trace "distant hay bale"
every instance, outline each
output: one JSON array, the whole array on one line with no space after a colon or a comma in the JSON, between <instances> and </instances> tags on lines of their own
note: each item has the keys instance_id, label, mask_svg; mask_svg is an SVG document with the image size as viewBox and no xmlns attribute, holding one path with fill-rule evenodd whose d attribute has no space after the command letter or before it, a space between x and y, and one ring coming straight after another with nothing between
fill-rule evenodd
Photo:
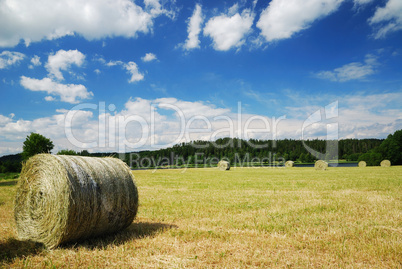
<instances>
[{"instance_id":1,"label":"distant hay bale","mask_svg":"<svg viewBox=\"0 0 402 269\"><path fill-rule=\"evenodd\" d=\"M79 240L86 238L119 231L129 226L132 222L137 213L138 205L138 193L132 173L126 164L117 158L97 158L74 156L40 154L29 159L22 169L17 189L14 212L18 235L21 240L30 240L42 243L49 248L53 248L63 243Z\"/></svg>"},{"instance_id":2,"label":"distant hay bale","mask_svg":"<svg viewBox=\"0 0 402 269\"><path fill-rule=\"evenodd\" d=\"M361 161L358 163L358 167L366 167L367 165L365 161Z\"/></svg>"},{"instance_id":3,"label":"distant hay bale","mask_svg":"<svg viewBox=\"0 0 402 269\"><path fill-rule=\"evenodd\" d=\"M314 168L315 166L315 170L326 170L328 167L328 163L322 160L317 160L315 163Z\"/></svg>"},{"instance_id":4,"label":"distant hay bale","mask_svg":"<svg viewBox=\"0 0 402 269\"><path fill-rule=\"evenodd\" d=\"M227 161L222 160L218 162L218 167L221 171L230 170L230 163Z\"/></svg>"},{"instance_id":5,"label":"distant hay bale","mask_svg":"<svg viewBox=\"0 0 402 269\"><path fill-rule=\"evenodd\" d=\"M290 168L294 166L294 162L290 160L285 162L285 167Z\"/></svg>"},{"instance_id":6,"label":"distant hay bale","mask_svg":"<svg viewBox=\"0 0 402 269\"><path fill-rule=\"evenodd\" d=\"M381 167L390 167L391 166L391 162L388 160L384 160L380 163Z\"/></svg>"}]
</instances>

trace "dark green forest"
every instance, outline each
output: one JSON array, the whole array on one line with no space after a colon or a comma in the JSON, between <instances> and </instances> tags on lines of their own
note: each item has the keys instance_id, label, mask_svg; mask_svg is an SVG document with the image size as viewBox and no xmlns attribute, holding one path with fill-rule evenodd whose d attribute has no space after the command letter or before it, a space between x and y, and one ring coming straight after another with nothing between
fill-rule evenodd
<instances>
[{"instance_id":1,"label":"dark green forest","mask_svg":"<svg viewBox=\"0 0 402 269\"><path fill-rule=\"evenodd\" d=\"M132 153L126 156L126 162L130 164L133 168L150 167L170 165L175 165L179 166L183 165L206 164L215 164L221 159L226 159L232 164L243 164L249 162L278 163L288 160L303 163L312 163L317 159L306 150L301 140L286 139L282 140L256 140L252 139L247 141L235 138L223 138L215 141L193 141L189 143L182 143L169 148L152 151L144 151ZM362 154L369 152L381 145L384 140L378 139L346 139L338 141L338 151L326 150L327 140L313 140L305 141L305 144L317 151L323 153L327 151L331 152L325 159L330 160L341 158L346 161L357 161ZM334 143L327 143L333 145Z\"/></svg>"},{"instance_id":2,"label":"dark green forest","mask_svg":"<svg viewBox=\"0 0 402 269\"><path fill-rule=\"evenodd\" d=\"M343 139L338 141L314 140L303 141L290 139L278 140L243 140L235 138L222 138L215 141L196 141L178 144L172 147L158 150L127 153L123 154L123 158L132 168L149 168L167 166L190 166L204 164L204 166L215 165L220 159L226 159L232 164L246 165L250 163L273 164L279 165L285 161L290 160L300 163L313 163L317 158L306 150L305 145L321 153L329 152L325 155L325 160L341 160L351 162L366 161L369 166L379 165L382 160L387 159L391 161L392 165L402 165L402 130L398 130L394 134L390 134L386 139ZM0 173L13 172L19 172L22 166L23 154L17 154L0 157ZM58 152L57 154L99 157L110 156L122 157L120 153L90 153L86 150L79 152L66 149Z\"/></svg>"},{"instance_id":3,"label":"dark green forest","mask_svg":"<svg viewBox=\"0 0 402 269\"><path fill-rule=\"evenodd\" d=\"M166 166L191 166L196 164L215 165L219 160L224 159L228 160L232 165L247 165L251 163L277 164L285 161L290 160L300 163L313 163L317 158L308 152L305 145L319 152L323 153L328 152L325 156L324 160L341 160L349 162L366 161L368 166L378 166L382 160L387 159L391 161L392 165L402 165L402 130L398 130L394 134L390 134L386 139L343 139L338 141L314 140L303 141L290 139L278 140L257 140L251 139L247 141L235 138L224 138L213 141L193 141L189 143L182 143L169 148L150 151L144 151L127 154L125 160L132 168L144 168ZM326 148L331 146L336 148Z\"/></svg>"}]
</instances>

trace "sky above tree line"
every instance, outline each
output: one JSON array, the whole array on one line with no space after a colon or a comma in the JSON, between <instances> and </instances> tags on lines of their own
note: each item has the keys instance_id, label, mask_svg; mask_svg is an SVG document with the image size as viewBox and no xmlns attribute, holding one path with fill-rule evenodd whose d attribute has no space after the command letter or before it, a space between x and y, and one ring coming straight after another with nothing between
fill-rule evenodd
<instances>
[{"instance_id":1,"label":"sky above tree line","mask_svg":"<svg viewBox=\"0 0 402 269\"><path fill-rule=\"evenodd\" d=\"M298 0L246 1L122 0L54 1L0 0L0 156L21 152L23 140L32 132L40 133L54 141L56 152L61 149L88 150L92 152L124 151L161 148L192 140L213 140L220 137L232 137L264 139L304 138L383 138L402 127L402 0Z\"/></svg>"}]
</instances>

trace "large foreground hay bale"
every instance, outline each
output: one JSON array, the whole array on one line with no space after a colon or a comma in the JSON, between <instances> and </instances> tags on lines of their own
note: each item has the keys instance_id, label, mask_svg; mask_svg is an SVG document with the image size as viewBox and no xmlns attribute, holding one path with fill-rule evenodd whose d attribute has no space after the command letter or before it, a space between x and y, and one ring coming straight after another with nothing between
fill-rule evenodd
<instances>
[{"instance_id":1,"label":"large foreground hay bale","mask_svg":"<svg viewBox=\"0 0 402 269\"><path fill-rule=\"evenodd\" d=\"M63 243L114 232L124 229L131 224L137 212L138 206L138 193L132 173L126 164L117 158L95 158L87 157L40 154L29 159L22 169L17 190L14 212L18 235L21 240L30 240L43 243L49 248L53 248Z\"/></svg>"},{"instance_id":2,"label":"large foreground hay bale","mask_svg":"<svg viewBox=\"0 0 402 269\"><path fill-rule=\"evenodd\" d=\"M294 166L294 162L290 160L285 162L285 167L290 168Z\"/></svg>"},{"instance_id":3,"label":"large foreground hay bale","mask_svg":"<svg viewBox=\"0 0 402 269\"><path fill-rule=\"evenodd\" d=\"M384 160L380 163L381 167L390 167L391 166L391 162L388 160Z\"/></svg>"},{"instance_id":4,"label":"large foreground hay bale","mask_svg":"<svg viewBox=\"0 0 402 269\"><path fill-rule=\"evenodd\" d=\"M314 168L315 166L315 170L326 170L328 167L328 163L322 160L317 160L315 163Z\"/></svg>"},{"instance_id":5,"label":"large foreground hay bale","mask_svg":"<svg viewBox=\"0 0 402 269\"><path fill-rule=\"evenodd\" d=\"M230 163L227 161L222 160L218 162L218 167L221 171L230 170Z\"/></svg>"},{"instance_id":6,"label":"large foreground hay bale","mask_svg":"<svg viewBox=\"0 0 402 269\"><path fill-rule=\"evenodd\" d=\"M361 161L358 163L358 167L366 167L367 165L365 161Z\"/></svg>"}]
</instances>

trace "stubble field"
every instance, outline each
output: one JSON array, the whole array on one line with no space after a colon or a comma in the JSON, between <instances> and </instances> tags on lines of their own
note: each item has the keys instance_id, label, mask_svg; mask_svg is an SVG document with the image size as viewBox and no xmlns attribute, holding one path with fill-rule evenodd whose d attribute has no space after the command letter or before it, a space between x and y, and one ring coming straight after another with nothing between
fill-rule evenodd
<instances>
[{"instance_id":1,"label":"stubble field","mask_svg":"<svg viewBox=\"0 0 402 269\"><path fill-rule=\"evenodd\" d=\"M140 204L138 216L128 229L117 234L91 239L49 250L34 242L21 242L17 238L13 216L13 203L16 187L16 179L0 180L0 267L79 268L102 268L106 267L127 268L260 268L273 267L298 268L302 267L321 268L357 267L402 268L402 167L395 166L388 168L375 167L357 168L330 168L326 171L316 171L312 168L233 168L229 171L220 171L216 168L204 169L149 170L133 171L139 192Z\"/></svg>"}]
</instances>

